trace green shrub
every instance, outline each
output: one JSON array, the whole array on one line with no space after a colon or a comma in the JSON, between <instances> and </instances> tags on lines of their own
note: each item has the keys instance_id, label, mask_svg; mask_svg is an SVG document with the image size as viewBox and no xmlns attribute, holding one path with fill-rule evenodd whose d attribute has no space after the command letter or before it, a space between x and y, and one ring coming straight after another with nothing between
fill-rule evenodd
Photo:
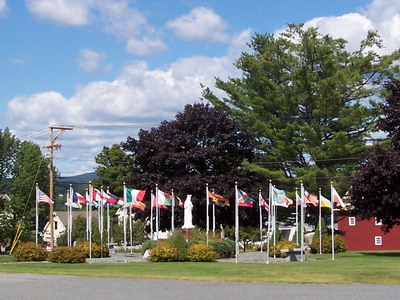
<instances>
[{"instance_id":1,"label":"green shrub","mask_svg":"<svg viewBox=\"0 0 400 300\"><path fill-rule=\"evenodd\" d=\"M178 250L178 259L179 261L183 261L186 260L186 256L188 245L188 244L183 236L180 232L175 232L171 237L171 244L177 248Z\"/></svg>"},{"instance_id":2,"label":"green shrub","mask_svg":"<svg viewBox=\"0 0 400 300\"><path fill-rule=\"evenodd\" d=\"M149 260L153 261L154 262L164 262L177 261L179 256L179 254L178 250L175 246L168 244L162 244L152 248L150 251L150 255Z\"/></svg>"},{"instance_id":3,"label":"green shrub","mask_svg":"<svg viewBox=\"0 0 400 300\"><path fill-rule=\"evenodd\" d=\"M235 253L235 249L234 242L230 240L226 239L227 240L217 241L213 240L209 242L209 245L213 246L216 253L216 256L218 259L229 258L233 257Z\"/></svg>"},{"instance_id":4,"label":"green shrub","mask_svg":"<svg viewBox=\"0 0 400 300\"><path fill-rule=\"evenodd\" d=\"M92 258L109 257L109 249L107 245L103 245L101 248L101 245L95 242L92 242L91 250L92 252ZM76 248L80 249L86 256L87 258L90 257L89 248L89 244L88 240L77 245ZM101 252L103 251L103 256L101 256Z\"/></svg>"},{"instance_id":5,"label":"green shrub","mask_svg":"<svg viewBox=\"0 0 400 300\"><path fill-rule=\"evenodd\" d=\"M77 247L72 247L60 246L60 247L52 251L48 256L48 261L55 263L82 263L86 261L86 256L83 250Z\"/></svg>"},{"instance_id":6,"label":"green shrub","mask_svg":"<svg viewBox=\"0 0 400 300\"><path fill-rule=\"evenodd\" d=\"M334 238L334 247L335 253L341 252L345 252L347 251L347 247L343 239L339 236L335 235ZM332 241L331 236L325 236L323 237L322 238L321 249L322 253L332 253ZM311 251L313 253L319 253L319 239L315 240L314 239L310 245Z\"/></svg>"},{"instance_id":7,"label":"green shrub","mask_svg":"<svg viewBox=\"0 0 400 300\"><path fill-rule=\"evenodd\" d=\"M40 246L42 245L36 245L35 243L31 242L25 242L27 243L22 243L17 247L13 253L14 257L20 262L25 261L45 261L47 258L48 253Z\"/></svg>"},{"instance_id":8,"label":"green shrub","mask_svg":"<svg viewBox=\"0 0 400 300\"><path fill-rule=\"evenodd\" d=\"M142 245L141 249L141 253L143 256L147 249L148 250L149 250L157 246L157 242L155 241L150 240L146 240Z\"/></svg>"},{"instance_id":9,"label":"green shrub","mask_svg":"<svg viewBox=\"0 0 400 300\"><path fill-rule=\"evenodd\" d=\"M216 253L213 246L204 244L193 244L188 248L187 253L187 259L191 261L202 262L208 262L215 261L216 259Z\"/></svg>"},{"instance_id":10,"label":"green shrub","mask_svg":"<svg viewBox=\"0 0 400 300\"><path fill-rule=\"evenodd\" d=\"M282 240L278 242L277 242L274 250L274 244L270 244L270 249L269 254L270 256L274 256L274 253L276 257L286 258L286 253L281 253L280 251L284 249L293 249L298 247L299 246L295 243L291 241L286 240Z\"/></svg>"}]
</instances>

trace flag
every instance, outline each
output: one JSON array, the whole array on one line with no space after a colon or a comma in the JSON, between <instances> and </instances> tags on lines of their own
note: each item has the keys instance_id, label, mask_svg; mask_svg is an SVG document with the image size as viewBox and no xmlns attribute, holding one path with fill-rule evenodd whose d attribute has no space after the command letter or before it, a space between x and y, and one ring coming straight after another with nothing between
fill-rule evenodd
<instances>
[{"instance_id":1,"label":"flag","mask_svg":"<svg viewBox=\"0 0 400 300\"><path fill-rule=\"evenodd\" d=\"M69 194L67 196L67 203L66 201L65 205L70 207L75 208L81 209L82 207L82 205L78 203L73 201L73 198L72 200Z\"/></svg>"},{"instance_id":2,"label":"flag","mask_svg":"<svg viewBox=\"0 0 400 300\"><path fill-rule=\"evenodd\" d=\"M83 196L80 194L76 192L74 192L73 195L73 202L80 203L88 203L87 199Z\"/></svg>"},{"instance_id":3,"label":"flag","mask_svg":"<svg viewBox=\"0 0 400 300\"><path fill-rule=\"evenodd\" d=\"M331 201L328 200L328 199L321 195L320 198L321 203L321 207L325 207L331 209L332 209L332 205Z\"/></svg>"},{"instance_id":4,"label":"flag","mask_svg":"<svg viewBox=\"0 0 400 300\"><path fill-rule=\"evenodd\" d=\"M105 199L101 192L98 190L94 188L93 189L93 201L97 201L97 202Z\"/></svg>"},{"instance_id":5,"label":"flag","mask_svg":"<svg viewBox=\"0 0 400 300\"><path fill-rule=\"evenodd\" d=\"M259 205L260 207L264 207L267 212L269 211L269 206L261 194L260 192L259 201Z\"/></svg>"},{"instance_id":6,"label":"flag","mask_svg":"<svg viewBox=\"0 0 400 300\"><path fill-rule=\"evenodd\" d=\"M45 203L52 204L55 202L51 200L50 197L47 196L44 192L39 189L38 190L38 202L41 203Z\"/></svg>"},{"instance_id":7,"label":"flag","mask_svg":"<svg viewBox=\"0 0 400 300\"><path fill-rule=\"evenodd\" d=\"M119 200L119 197L111 193L107 193L107 195L110 197L107 199L107 203L114 205L117 205Z\"/></svg>"},{"instance_id":8,"label":"flag","mask_svg":"<svg viewBox=\"0 0 400 300\"><path fill-rule=\"evenodd\" d=\"M333 202L338 204L344 209L342 210L347 210L346 206L342 200L342 199L334 187L332 185L333 197Z\"/></svg>"},{"instance_id":9,"label":"flag","mask_svg":"<svg viewBox=\"0 0 400 300\"><path fill-rule=\"evenodd\" d=\"M287 208L290 207L288 206L293 204L293 200L285 196L282 198L282 202L280 203L275 203L275 205Z\"/></svg>"},{"instance_id":10,"label":"flag","mask_svg":"<svg viewBox=\"0 0 400 300\"><path fill-rule=\"evenodd\" d=\"M142 201L145 195L146 190L139 190L127 188L126 191L127 193L126 198L128 203L131 203L131 207L139 209L143 211L145 210L146 206Z\"/></svg>"},{"instance_id":11,"label":"flag","mask_svg":"<svg viewBox=\"0 0 400 300\"><path fill-rule=\"evenodd\" d=\"M273 190L273 200L275 203L276 204L281 204L286 196L285 193L285 191L283 190L278 189L274 187Z\"/></svg>"},{"instance_id":12,"label":"flag","mask_svg":"<svg viewBox=\"0 0 400 300\"><path fill-rule=\"evenodd\" d=\"M214 204L221 207L230 206L229 201L229 200L218 194L210 193L212 192L208 191L208 195L211 200L212 200L213 204Z\"/></svg>"},{"instance_id":13,"label":"flag","mask_svg":"<svg viewBox=\"0 0 400 300\"><path fill-rule=\"evenodd\" d=\"M160 190L158 190L158 194L155 198L155 206L157 206L160 208L164 209L168 209L167 206L171 206L172 204L172 196Z\"/></svg>"},{"instance_id":14,"label":"flag","mask_svg":"<svg viewBox=\"0 0 400 300\"><path fill-rule=\"evenodd\" d=\"M238 205L242 207L253 207L255 200L249 197L247 193L242 190L238 189Z\"/></svg>"},{"instance_id":15,"label":"flag","mask_svg":"<svg viewBox=\"0 0 400 300\"><path fill-rule=\"evenodd\" d=\"M176 198L178 201L178 206L182 208L184 207L184 204L182 200L177 196Z\"/></svg>"},{"instance_id":16,"label":"flag","mask_svg":"<svg viewBox=\"0 0 400 300\"><path fill-rule=\"evenodd\" d=\"M302 196L301 198L297 192L296 190L296 201L297 205L303 205L301 206L306 207L306 203L304 201L303 203Z\"/></svg>"},{"instance_id":17,"label":"flag","mask_svg":"<svg viewBox=\"0 0 400 300\"><path fill-rule=\"evenodd\" d=\"M305 203L310 203L314 205L314 206L318 206L319 205L318 202L318 197L315 195L309 193L308 191L304 190L304 196L306 197L305 199Z\"/></svg>"}]
</instances>

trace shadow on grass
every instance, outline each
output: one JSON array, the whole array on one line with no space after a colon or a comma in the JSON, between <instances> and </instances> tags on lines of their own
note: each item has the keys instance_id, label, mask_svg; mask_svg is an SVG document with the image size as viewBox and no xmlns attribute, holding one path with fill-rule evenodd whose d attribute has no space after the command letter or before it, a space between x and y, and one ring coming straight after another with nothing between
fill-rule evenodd
<instances>
[{"instance_id":1,"label":"shadow on grass","mask_svg":"<svg viewBox=\"0 0 400 300\"><path fill-rule=\"evenodd\" d=\"M359 252L363 255L374 256L391 257L400 257L400 251L395 251L381 252L383 251L376 252L372 251L370 252Z\"/></svg>"}]
</instances>

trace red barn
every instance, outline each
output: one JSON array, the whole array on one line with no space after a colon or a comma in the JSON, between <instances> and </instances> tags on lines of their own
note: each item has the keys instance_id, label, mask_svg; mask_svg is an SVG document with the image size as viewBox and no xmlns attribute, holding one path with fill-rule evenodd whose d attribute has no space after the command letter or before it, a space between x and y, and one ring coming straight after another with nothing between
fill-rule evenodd
<instances>
[{"instance_id":1,"label":"red barn","mask_svg":"<svg viewBox=\"0 0 400 300\"><path fill-rule=\"evenodd\" d=\"M338 230L344 232L344 239L349 251L383 250L400 250L400 226L396 226L391 229L390 232L385 234L381 229L381 223L376 221L375 219L365 220L359 220L355 217L347 216L338 216Z\"/></svg>"}]
</instances>

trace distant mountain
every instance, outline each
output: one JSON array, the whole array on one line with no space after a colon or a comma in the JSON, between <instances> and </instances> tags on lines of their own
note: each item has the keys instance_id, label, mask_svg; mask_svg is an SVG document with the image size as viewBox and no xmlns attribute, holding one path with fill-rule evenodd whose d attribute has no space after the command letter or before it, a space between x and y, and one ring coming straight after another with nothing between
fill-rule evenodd
<instances>
[{"instance_id":1,"label":"distant mountain","mask_svg":"<svg viewBox=\"0 0 400 300\"><path fill-rule=\"evenodd\" d=\"M93 179L97 179L98 177L95 171L90 173L87 173L79 175L65 177L61 177L57 178L57 183L60 184L64 185L65 184L87 184L90 182L88 181L93 181Z\"/></svg>"}]
</instances>

